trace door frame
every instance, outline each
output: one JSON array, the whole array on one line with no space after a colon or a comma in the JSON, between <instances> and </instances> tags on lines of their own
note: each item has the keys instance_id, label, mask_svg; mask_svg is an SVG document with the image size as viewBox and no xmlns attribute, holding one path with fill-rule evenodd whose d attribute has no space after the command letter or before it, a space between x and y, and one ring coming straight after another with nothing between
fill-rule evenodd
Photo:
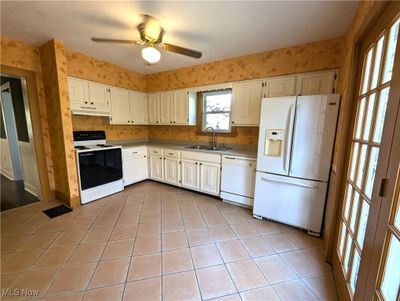
<instances>
[{"instance_id":1,"label":"door frame","mask_svg":"<svg viewBox=\"0 0 400 301\"><path fill-rule=\"evenodd\" d=\"M24 97L24 101L28 102L24 104L29 108L31 121L32 133L36 155L38 173L39 177L39 191L38 193L41 201L49 201L54 199L54 191L50 191L50 183L45 150L45 145L43 137L42 124L42 120L37 92L36 72L31 71L4 65L0 65L2 75L10 77L22 78L26 80L26 87Z\"/></svg>"},{"instance_id":2,"label":"door frame","mask_svg":"<svg viewBox=\"0 0 400 301\"><path fill-rule=\"evenodd\" d=\"M352 62L349 74L349 79L356 79L351 84L346 96L348 97L346 123L344 130L345 134L341 144L344 150L340 157L340 174L337 175L339 179L338 188L340 192L337 193L338 201L336 216L335 234L330 244L330 249L333 269L340 299L341 300L350 300L350 292L347 284L343 276L343 270L337 252L337 245L340 227L340 221L346 184L347 171L350 161L352 136L355 124L354 123L357 112L357 98L359 86L362 74L362 69L358 67L363 65L362 46L366 38L380 20L389 14L395 17L397 13L391 13L391 10L398 9L400 3L392 2L382 2L377 4L377 8L373 10L366 20L364 25L355 36L355 40L354 50L352 54ZM370 285L367 278L371 258L372 246L374 238L373 231L376 227L379 214L379 209L372 208L381 204L378 194L381 183L380 179L385 178L391 147L386 147L381 149L379 165L376 174L373 189L373 194L374 202L371 202L370 213L375 209L373 215L369 215L360 267L355 291L354 300L363 300L364 291L356 290L360 283L366 283ZM391 89L388 101L387 112L393 112L385 117L385 128L387 133L389 125L394 131L395 120L397 113L397 108L388 107L396 105L395 101L390 101L394 85L391 85ZM388 135L383 132L381 146L391 142L393 137ZM400 55L397 55L395 64L393 70L399 67ZM395 51L399 53L399 46ZM363 262L367 262L367 264L362 265ZM372 285L374 286L375 280Z\"/></svg>"}]
</instances>

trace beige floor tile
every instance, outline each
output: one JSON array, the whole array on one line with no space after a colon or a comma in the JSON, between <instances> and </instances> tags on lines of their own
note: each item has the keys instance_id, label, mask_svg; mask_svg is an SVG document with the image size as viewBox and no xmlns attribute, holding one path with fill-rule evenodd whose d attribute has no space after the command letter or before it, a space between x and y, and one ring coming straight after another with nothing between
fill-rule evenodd
<instances>
[{"instance_id":1,"label":"beige floor tile","mask_svg":"<svg viewBox=\"0 0 400 301\"><path fill-rule=\"evenodd\" d=\"M264 286L266 286L268 283L260 271L255 263L251 260L246 260L237 262L227 264L227 268L238 290L241 291L252 289Z\"/></svg>"},{"instance_id":2,"label":"beige floor tile","mask_svg":"<svg viewBox=\"0 0 400 301\"><path fill-rule=\"evenodd\" d=\"M329 271L331 269L330 265L324 262L319 252L315 249L305 249L303 250L298 250L290 252L280 254L280 256L298 275L303 276Z\"/></svg>"},{"instance_id":3,"label":"beige floor tile","mask_svg":"<svg viewBox=\"0 0 400 301\"><path fill-rule=\"evenodd\" d=\"M4 289L11 288L11 286L16 279L17 279L19 275L22 275L19 273L12 273L10 274L1 274L0 281L1 279L1 288Z\"/></svg>"},{"instance_id":4,"label":"beige floor tile","mask_svg":"<svg viewBox=\"0 0 400 301\"><path fill-rule=\"evenodd\" d=\"M68 262L68 264L72 264L89 263L99 261L105 247L106 246L106 242L101 242L97 243L91 243L79 245L75 250L73 254L70 258Z\"/></svg>"},{"instance_id":5,"label":"beige floor tile","mask_svg":"<svg viewBox=\"0 0 400 301\"><path fill-rule=\"evenodd\" d=\"M44 269L60 267L66 263L76 248L76 246L63 246L63 247L47 249L35 263L33 264L32 269Z\"/></svg>"},{"instance_id":6,"label":"beige floor tile","mask_svg":"<svg viewBox=\"0 0 400 301\"><path fill-rule=\"evenodd\" d=\"M177 249L179 250L174 250L162 253L162 255L163 275L171 273L173 273L185 271L193 269L193 265L192 260L189 249Z\"/></svg>"},{"instance_id":7,"label":"beige floor tile","mask_svg":"<svg viewBox=\"0 0 400 301\"><path fill-rule=\"evenodd\" d=\"M186 300L201 300L201 299L194 271L185 272L163 276L163 300L167 301Z\"/></svg>"},{"instance_id":8,"label":"beige floor tile","mask_svg":"<svg viewBox=\"0 0 400 301\"><path fill-rule=\"evenodd\" d=\"M247 222L247 218L246 218L240 214L236 211L231 211L227 212L223 212L222 214L226 220L229 224L242 223L243 223Z\"/></svg>"},{"instance_id":9,"label":"beige floor tile","mask_svg":"<svg viewBox=\"0 0 400 301\"><path fill-rule=\"evenodd\" d=\"M323 245L322 239L307 234L306 232L294 229L292 230L286 231L282 234L285 236L291 241L299 248L301 249L306 248L311 248L322 247Z\"/></svg>"},{"instance_id":10,"label":"beige floor tile","mask_svg":"<svg viewBox=\"0 0 400 301\"><path fill-rule=\"evenodd\" d=\"M296 245L286 238L283 234L279 233L273 233L271 234L263 235L262 237L274 250L276 253L286 252L298 249Z\"/></svg>"},{"instance_id":11,"label":"beige floor tile","mask_svg":"<svg viewBox=\"0 0 400 301\"><path fill-rule=\"evenodd\" d=\"M187 235L189 246L193 247L194 246L205 245L214 243L209 230L207 229L203 229L205 230L199 230L195 231L187 232Z\"/></svg>"},{"instance_id":12,"label":"beige floor tile","mask_svg":"<svg viewBox=\"0 0 400 301\"><path fill-rule=\"evenodd\" d=\"M202 218L201 217L197 218L194 218L191 216L187 218L184 217L184 224L186 231L193 231L198 230L207 229L206 225Z\"/></svg>"},{"instance_id":13,"label":"beige floor tile","mask_svg":"<svg viewBox=\"0 0 400 301\"><path fill-rule=\"evenodd\" d=\"M113 229L112 227L105 227L103 228L97 228L89 229L82 241L82 243L89 243L96 242L107 241L109 238Z\"/></svg>"},{"instance_id":14,"label":"beige floor tile","mask_svg":"<svg viewBox=\"0 0 400 301\"><path fill-rule=\"evenodd\" d=\"M278 255L271 255L273 256L268 256L255 259L256 263L264 274L268 281L272 284L296 279L297 275L293 271Z\"/></svg>"},{"instance_id":15,"label":"beige floor tile","mask_svg":"<svg viewBox=\"0 0 400 301\"><path fill-rule=\"evenodd\" d=\"M30 239L21 245L18 249L19 250L26 250L41 249L45 249L49 247L52 242L56 239L59 234L58 232L54 232L56 233L39 234L33 235L32 234Z\"/></svg>"},{"instance_id":16,"label":"beige floor tile","mask_svg":"<svg viewBox=\"0 0 400 301\"><path fill-rule=\"evenodd\" d=\"M124 284L119 284L121 285L116 285L105 287L95 289L87 290L82 300L83 301L119 301L121 300L124 289Z\"/></svg>"},{"instance_id":17,"label":"beige floor tile","mask_svg":"<svg viewBox=\"0 0 400 301\"><path fill-rule=\"evenodd\" d=\"M106 246L101 258L101 260L113 259L125 257L128 257L132 255L133 246L134 244L134 240L130 239L127 240L109 241Z\"/></svg>"},{"instance_id":18,"label":"beige floor tile","mask_svg":"<svg viewBox=\"0 0 400 301\"><path fill-rule=\"evenodd\" d=\"M125 290L123 298L124 301L154 301L161 300L161 278L152 278L144 280L130 282L126 284Z\"/></svg>"},{"instance_id":19,"label":"beige floor tile","mask_svg":"<svg viewBox=\"0 0 400 301\"><path fill-rule=\"evenodd\" d=\"M280 232L280 230L276 223L272 222L273 221L261 220L254 220L250 222L251 226L261 235L269 234L272 233L276 233Z\"/></svg>"},{"instance_id":20,"label":"beige floor tile","mask_svg":"<svg viewBox=\"0 0 400 301\"><path fill-rule=\"evenodd\" d=\"M93 222L95 218L92 216L87 217L83 216L79 216L74 219L72 224L66 230L66 231L81 230L89 229Z\"/></svg>"},{"instance_id":21,"label":"beige floor tile","mask_svg":"<svg viewBox=\"0 0 400 301\"><path fill-rule=\"evenodd\" d=\"M210 266L222 264L223 262L219 253L218 250L214 244L211 245L199 246L190 249L192 256L195 268L199 268L208 267Z\"/></svg>"},{"instance_id":22,"label":"beige floor tile","mask_svg":"<svg viewBox=\"0 0 400 301\"><path fill-rule=\"evenodd\" d=\"M274 290L275 290L283 301L288 300L288 301L299 300L318 300L317 296L313 294L311 290L299 280L293 280L291 281L285 282L278 284L273 285Z\"/></svg>"},{"instance_id":23,"label":"beige floor tile","mask_svg":"<svg viewBox=\"0 0 400 301\"><path fill-rule=\"evenodd\" d=\"M161 276L161 253L156 253L154 254L145 255L137 256L132 257L128 275L128 281L139 280L152 277L156 277Z\"/></svg>"},{"instance_id":24,"label":"beige floor tile","mask_svg":"<svg viewBox=\"0 0 400 301\"><path fill-rule=\"evenodd\" d=\"M151 223L156 221L160 221L161 219L161 211L142 211L140 217L140 223Z\"/></svg>"},{"instance_id":25,"label":"beige floor tile","mask_svg":"<svg viewBox=\"0 0 400 301\"><path fill-rule=\"evenodd\" d=\"M227 225L227 223L224 217L218 212L217 213L207 214L203 214L203 217L206 223L209 227L213 227L218 226Z\"/></svg>"},{"instance_id":26,"label":"beige floor tile","mask_svg":"<svg viewBox=\"0 0 400 301\"><path fill-rule=\"evenodd\" d=\"M137 236L137 237L152 236L159 236L161 233L161 227L160 223L153 222L149 222L147 223L140 223L138 227Z\"/></svg>"},{"instance_id":27,"label":"beige floor tile","mask_svg":"<svg viewBox=\"0 0 400 301\"><path fill-rule=\"evenodd\" d=\"M48 269L44 270L31 271L26 273L21 274L12 285L12 288L18 289L37 290L38 292L38 297L43 296L46 291L49 287L52 282L55 278L59 271L59 269Z\"/></svg>"},{"instance_id":28,"label":"beige floor tile","mask_svg":"<svg viewBox=\"0 0 400 301\"><path fill-rule=\"evenodd\" d=\"M60 235L58 237L53 243L50 248L70 245L78 245L85 235L87 231L85 230L73 230L75 231L64 232Z\"/></svg>"},{"instance_id":29,"label":"beige floor tile","mask_svg":"<svg viewBox=\"0 0 400 301\"><path fill-rule=\"evenodd\" d=\"M260 235L256 232L256 231L250 224L246 222L247 223L236 223L231 225L231 227L237 236L240 238L252 237Z\"/></svg>"},{"instance_id":30,"label":"beige floor tile","mask_svg":"<svg viewBox=\"0 0 400 301\"><path fill-rule=\"evenodd\" d=\"M256 300L262 301L266 300L271 301L280 301L279 297L271 286L266 286L268 287L264 287L240 293L243 301L258 301Z\"/></svg>"},{"instance_id":31,"label":"beige floor tile","mask_svg":"<svg viewBox=\"0 0 400 301\"><path fill-rule=\"evenodd\" d=\"M139 222L140 217L140 213L138 212L136 213L122 213L119 217L116 223L116 226L131 225L138 224Z\"/></svg>"},{"instance_id":32,"label":"beige floor tile","mask_svg":"<svg viewBox=\"0 0 400 301\"><path fill-rule=\"evenodd\" d=\"M213 301L242 301L239 295L237 294L233 294L231 295L230 295L213 299ZM259 300L260 301L267 301L265 300ZM253 301L257 301L257 300L253 300Z\"/></svg>"},{"instance_id":33,"label":"beige floor tile","mask_svg":"<svg viewBox=\"0 0 400 301\"><path fill-rule=\"evenodd\" d=\"M236 289L226 268L224 265L220 265L197 270L196 271L197 276L202 296L204 300L218 297L231 294L236 293Z\"/></svg>"},{"instance_id":34,"label":"beige floor tile","mask_svg":"<svg viewBox=\"0 0 400 301\"><path fill-rule=\"evenodd\" d=\"M131 239L135 238L137 231L137 226L135 225L128 225L126 226L119 226L115 227L111 235L110 240L118 240Z\"/></svg>"},{"instance_id":35,"label":"beige floor tile","mask_svg":"<svg viewBox=\"0 0 400 301\"><path fill-rule=\"evenodd\" d=\"M322 300L331 301L337 301L338 299L335 282L332 272L328 272L326 273L318 274L313 276L302 278L303 282Z\"/></svg>"},{"instance_id":36,"label":"beige floor tile","mask_svg":"<svg viewBox=\"0 0 400 301\"><path fill-rule=\"evenodd\" d=\"M1 237L1 253L4 253L13 252L24 244L32 238L32 236L28 235L26 236L21 236L5 237ZM3 228L2 231L3 233Z\"/></svg>"},{"instance_id":37,"label":"beige floor tile","mask_svg":"<svg viewBox=\"0 0 400 301\"><path fill-rule=\"evenodd\" d=\"M71 225L71 222L68 222L56 220L50 220L46 222L45 222L39 227L35 233L35 234L46 233L59 232L63 231Z\"/></svg>"},{"instance_id":38,"label":"beige floor tile","mask_svg":"<svg viewBox=\"0 0 400 301\"><path fill-rule=\"evenodd\" d=\"M92 228L103 227L114 227L116 223L119 216L117 215L119 214L113 215L115 214L99 214L92 225Z\"/></svg>"},{"instance_id":39,"label":"beige floor tile","mask_svg":"<svg viewBox=\"0 0 400 301\"><path fill-rule=\"evenodd\" d=\"M84 291L80 292L72 293L69 293L58 296L53 296L47 297L42 300L47 301L81 301L84 294Z\"/></svg>"},{"instance_id":40,"label":"beige floor tile","mask_svg":"<svg viewBox=\"0 0 400 301\"><path fill-rule=\"evenodd\" d=\"M181 248L187 248L188 246L187 240L185 232L173 232L171 233L164 233L162 236L162 247L163 251L171 250Z\"/></svg>"},{"instance_id":41,"label":"beige floor tile","mask_svg":"<svg viewBox=\"0 0 400 301\"><path fill-rule=\"evenodd\" d=\"M157 236L153 236L155 237L145 237L137 238L135 242L133 253L135 255L141 255L150 253L161 252L161 238Z\"/></svg>"},{"instance_id":42,"label":"beige floor tile","mask_svg":"<svg viewBox=\"0 0 400 301\"><path fill-rule=\"evenodd\" d=\"M228 240L230 241L225 241L218 243L217 244L218 249L225 263L226 262L232 262L245 259L249 259L250 257L242 245L239 240Z\"/></svg>"},{"instance_id":43,"label":"beige floor tile","mask_svg":"<svg viewBox=\"0 0 400 301\"><path fill-rule=\"evenodd\" d=\"M162 233L176 232L180 231L184 231L183 220L181 219L172 219L165 221L163 219L162 226Z\"/></svg>"},{"instance_id":44,"label":"beige floor tile","mask_svg":"<svg viewBox=\"0 0 400 301\"><path fill-rule=\"evenodd\" d=\"M237 239L237 237L233 231L230 226L220 226L218 227L212 227L210 228L210 232L215 242L221 242L221 241Z\"/></svg>"},{"instance_id":45,"label":"beige floor tile","mask_svg":"<svg viewBox=\"0 0 400 301\"><path fill-rule=\"evenodd\" d=\"M2 263L1 268L1 273L12 273L25 272L39 257L44 251L43 249L39 249L35 250L29 250L16 252L11 255Z\"/></svg>"},{"instance_id":46,"label":"beige floor tile","mask_svg":"<svg viewBox=\"0 0 400 301\"><path fill-rule=\"evenodd\" d=\"M96 265L97 264L83 264L81 265L69 266L65 268L60 272L55 280L52 284L47 292L47 296L79 291L86 289L92 275L93 275Z\"/></svg>"},{"instance_id":47,"label":"beige floor tile","mask_svg":"<svg viewBox=\"0 0 400 301\"><path fill-rule=\"evenodd\" d=\"M118 259L103 261L99 262L97 266L96 270L91 280L89 285L89 289L112 285L116 284L125 283L130 261L130 258L121 258L123 259Z\"/></svg>"},{"instance_id":48,"label":"beige floor tile","mask_svg":"<svg viewBox=\"0 0 400 301\"><path fill-rule=\"evenodd\" d=\"M263 256L275 254L274 250L260 237L248 237L250 238L245 238L241 239L241 241L243 245L250 255L252 258Z\"/></svg>"}]
</instances>

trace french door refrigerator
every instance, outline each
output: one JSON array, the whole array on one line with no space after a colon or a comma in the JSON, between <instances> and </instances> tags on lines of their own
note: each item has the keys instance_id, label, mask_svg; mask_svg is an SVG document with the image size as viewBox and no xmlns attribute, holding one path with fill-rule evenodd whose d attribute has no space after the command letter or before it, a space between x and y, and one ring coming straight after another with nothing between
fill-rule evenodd
<instances>
[{"instance_id":1,"label":"french door refrigerator","mask_svg":"<svg viewBox=\"0 0 400 301\"><path fill-rule=\"evenodd\" d=\"M253 213L255 217L259 218L263 217L309 230L309 234L320 235L328 181L331 165L333 148L340 98L338 94L322 95L264 98L261 107L260 123L258 147L255 195Z\"/></svg>"}]
</instances>

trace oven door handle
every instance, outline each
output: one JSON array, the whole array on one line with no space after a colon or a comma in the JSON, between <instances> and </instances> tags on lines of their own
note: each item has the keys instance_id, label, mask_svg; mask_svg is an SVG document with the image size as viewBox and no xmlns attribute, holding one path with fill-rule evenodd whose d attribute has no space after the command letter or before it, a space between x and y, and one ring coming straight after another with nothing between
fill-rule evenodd
<instances>
[{"instance_id":1,"label":"oven door handle","mask_svg":"<svg viewBox=\"0 0 400 301\"><path fill-rule=\"evenodd\" d=\"M93 153L80 153L79 156L82 157L88 156L92 156L95 154Z\"/></svg>"}]
</instances>

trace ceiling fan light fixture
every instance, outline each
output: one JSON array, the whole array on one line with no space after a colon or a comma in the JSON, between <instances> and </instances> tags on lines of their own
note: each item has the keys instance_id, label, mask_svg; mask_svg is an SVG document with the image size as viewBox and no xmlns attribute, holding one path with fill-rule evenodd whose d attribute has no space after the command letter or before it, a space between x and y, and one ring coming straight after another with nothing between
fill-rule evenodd
<instances>
[{"instance_id":1,"label":"ceiling fan light fixture","mask_svg":"<svg viewBox=\"0 0 400 301\"><path fill-rule=\"evenodd\" d=\"M151 64L157 63L160 59L161 57L161 53L154 47L149 45L149 46L144 47L141 52L143 59L147 62Z\"/></svg>"}]
</instances>

